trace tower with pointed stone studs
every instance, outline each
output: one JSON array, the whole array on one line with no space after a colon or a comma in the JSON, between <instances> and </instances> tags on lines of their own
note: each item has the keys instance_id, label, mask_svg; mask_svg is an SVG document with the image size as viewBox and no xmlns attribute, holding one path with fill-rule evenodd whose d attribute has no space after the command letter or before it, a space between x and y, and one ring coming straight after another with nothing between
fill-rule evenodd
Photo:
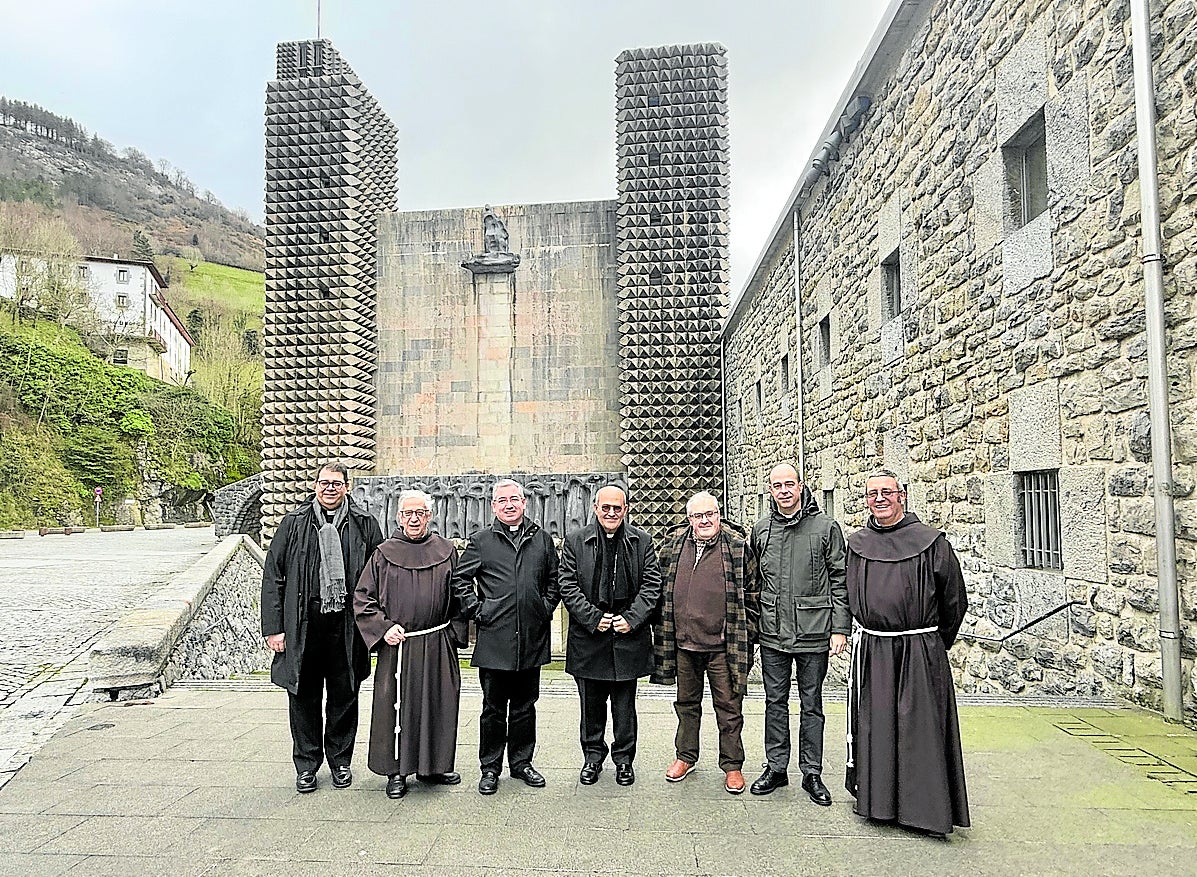
<instances>
[{"instance_id":1,"label":"tower with pointed stone studs","mask_svg":"<svg viewBox=\"0 0 1197 877\"><path fill-rule=\"evenodd\" d=\"M628 50L616 58L617 224L621 441L637 523L657 533L680 520L686 498L701 489L722 495L722 397L720 375L720 328L727 311L729 276L729 155L726 53L720 44L702 44Z\"/></svg>"},{"instance_id":2,"label":"tower with pointed stone studs","mask_svg":"<svg viewBox=\"0 0 1197 877\"><path fill-rule=\"evenodd\" d=\"M267 84L265 220L266 232L266 304L264 334L265 384L262 421L263 529L268 536L284 513L310 494L314 468L328 459L341 459L356 471L373 471L376 428L374 374L377 352L375 293L376 221L381 212L395 210L397 194L397 130L349 66L325 39L278 44L276 78Z\"/></svg>"}]
</instances>

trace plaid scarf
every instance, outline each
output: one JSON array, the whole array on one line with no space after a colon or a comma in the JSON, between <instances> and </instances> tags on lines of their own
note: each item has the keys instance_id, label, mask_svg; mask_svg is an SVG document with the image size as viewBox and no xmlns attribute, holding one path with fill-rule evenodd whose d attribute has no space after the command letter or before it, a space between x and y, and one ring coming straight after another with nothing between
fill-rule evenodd
<instances>
[{"instance_id":1,"label":"plaid scarf","mask_svg":"<svg viewBox=\"0 0 1197 877\"><path fill-rule=\"evenodd\" d=\"M744 538L724 522L719 533L708 544L716 543L721 554L726 596L725 645L732 685L740 693L746 692L759 619L759 587L756 574L756 559ZM687 523L672 531L659 556L662 573L663 590L660 621L653 625L654 653L654 671L649 681L658 684L675 684L677 674L677 655L674 589L682 547L691 534Z\"/></svg>"}]
</instances>

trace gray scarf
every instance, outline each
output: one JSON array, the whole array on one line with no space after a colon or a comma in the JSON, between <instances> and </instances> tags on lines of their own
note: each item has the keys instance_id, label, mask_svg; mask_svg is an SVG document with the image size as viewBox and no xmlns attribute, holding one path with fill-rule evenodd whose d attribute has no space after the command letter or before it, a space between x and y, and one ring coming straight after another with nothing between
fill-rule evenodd
<instances>
[{"instance_id":1,"label":"gray scarf","mask_svg":"<svg viewBox=\"0 0 1197 877\"><path fill-rule=\"evenodd\" d=\"M335 509L332 521L328 521L325 509L321 506L316 498L312 500L320 526L317 535L320 557L319 571L321 606L321 613L333 613L344 609L347 594L345 580L345 565L339 531L348 518L349 497L345 497L340 505Z\"/></svg>"}]
</instances>

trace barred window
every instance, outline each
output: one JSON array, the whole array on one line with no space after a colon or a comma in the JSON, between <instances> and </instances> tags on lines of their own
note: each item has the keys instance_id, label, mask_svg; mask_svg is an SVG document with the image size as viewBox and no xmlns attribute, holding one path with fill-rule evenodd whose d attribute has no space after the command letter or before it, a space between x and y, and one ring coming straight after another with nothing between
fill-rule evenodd
<instances>
[{"instance_id":1,"label":"barred window","mask_svg":"<svg viewBox=\"0 0 1197 877\"><path fill-rule=\"evenodd\" d=\"M1019 473L1018 496L1022 526L1022 547L1024 563L1027 568L1048 569L1062 569L1058 474L1058 470L1042 470L1030 472Z\"/></svg>"}]
</instances>

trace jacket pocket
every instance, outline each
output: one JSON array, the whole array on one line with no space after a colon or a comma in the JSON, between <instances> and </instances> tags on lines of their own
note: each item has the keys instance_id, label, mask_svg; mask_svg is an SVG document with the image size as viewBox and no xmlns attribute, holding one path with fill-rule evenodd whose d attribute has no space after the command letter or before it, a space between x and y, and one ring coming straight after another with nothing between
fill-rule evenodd
<instances>
[{"instance_id":1,"label":"jacket pocket","mask_svg":"<svg viewBox=\"0 0 1197 877\"><path fill-rule=\"evenodd\" d=\"M832 600L829 594L806 596L795 596L794 602L796 629L796 636L801 639L830 637L831 627Z\"/></svg>"},{"instance_id":2,"label":"jacket pocket","mask_svg":"<svg viewBox=\"0 0 1197 877\"><path fill-rule=\"evenodd\" d=\"M776 637L779 633L778 604L777 594L762 592L760 596L760 608L759 635Z\"/></svg>"}]
</instances>

